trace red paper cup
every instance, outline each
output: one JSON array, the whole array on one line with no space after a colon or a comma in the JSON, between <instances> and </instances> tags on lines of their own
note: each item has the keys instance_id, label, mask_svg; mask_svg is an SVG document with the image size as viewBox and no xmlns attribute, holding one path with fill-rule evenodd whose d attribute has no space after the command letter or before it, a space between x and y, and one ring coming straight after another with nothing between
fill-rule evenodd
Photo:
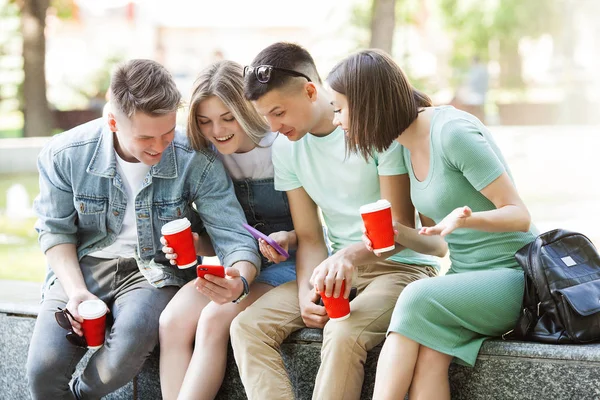
<instances>
[{"instance_id":1,"label":"red paper cup","mask_svg":"<svg viewBox=\"0 0 600 400\"><path fill-rule=\"evenodd\" d=\"M379 200L379 201L361 206L360 211L366 229L367 235L371 241L374 253L378 254L395 249L393 222L392 221L391 204L386 200Z\"/></svg>"},{"instance_id":2,"label":"red paper cup","mask_svg":"<svg viewBox=\"0 0 600 400\"><path fill-rule=\"evenodd\" d=\"M343 296L345 288L345 281L342 281L342 285L340 295L340 297L336 298L333 297L333 292L331 297L325 296L325 293L321 293L321 296L328 315L331 320L342 320L347 319L350 315L350 303L349 299L345 299Z\"/></svg>"},{"instance_id":3,"label":"red paper cup","mask_svg":"<svg viewBox=\"0 0 600 400\"><path fill-rule=\"evenodd\" d=\"M82 330L89 349L98 349L104 344L106 323L106 316L107 308L105 303L100 300L88 300L79 304L78 311L81 316L84 320L82 324Z\"/></svg>"},{"instance_id":4,"label":"red paper cup","mask_svg":"<svg viewBox=\"0 0 600 400\"><path fill-rule=\"evenodd\" d=\"M190 221L186 218L175 220L164 225L161 230L161 234L166 238L169 247L173 248L175 253L177 254L176 263L179 269L183 269L191 267L197 264L197 258L192 235Z\"/></svg>"}]
</instances>

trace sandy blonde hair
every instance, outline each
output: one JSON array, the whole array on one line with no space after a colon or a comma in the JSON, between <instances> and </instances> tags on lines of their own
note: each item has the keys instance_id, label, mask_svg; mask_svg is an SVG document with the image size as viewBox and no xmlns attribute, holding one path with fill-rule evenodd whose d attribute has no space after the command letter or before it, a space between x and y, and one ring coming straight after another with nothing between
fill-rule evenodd
<instances>
[{"instance_id":1,"label":"sandy blonde hair","mask_svg":"<svg viewBox=\"0 0 600 400\"><path fill-rule=\"evenodd\" d=\"M242 73L242 66L232 61L225 60L214 63L201 72L194 83L189 107L189 111L187 135L193 148L199 150L208 146L208 142L202 135L196 115L196 111L200 102L211 96L217 96L231 112L244 131L257 146L261 140L268 132L268 126L265 120L259 115L250 102L244 98L244 85Z\"/></svg>"},{"instance_id":2,"label":"sandy blonde hair","mask_svg":"<svg viewBox=\"0 0 600 400\"><path fill-rule=\"evenodd\" d=\"M110 88L110 100L113 110L120 112L129 119L137 112L141 112L153 116L162 115L177 111L181 104L181 95L169 71L156 61L145 59L132 59L118 66L112 76Z\"/></svg>"}]
</instances>

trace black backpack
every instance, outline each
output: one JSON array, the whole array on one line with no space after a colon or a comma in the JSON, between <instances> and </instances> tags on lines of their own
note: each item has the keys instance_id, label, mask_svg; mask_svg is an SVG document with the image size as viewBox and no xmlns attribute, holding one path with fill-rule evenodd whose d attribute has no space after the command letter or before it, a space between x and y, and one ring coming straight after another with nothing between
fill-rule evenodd
<instances>
[{"instance_id":1,"label":"black backpack","mask_svg":"<svg viewBox=\"0 0 600 400\"><path fill-rule=\"evenodd\" d=\"M513 330L502 336L506 339L529 340L553 344L584 343L600 340L600 256L591 241L583 234L557 229L539 235L536 240L520 249L514 256L525 272L525 288L521 313L516 326Z\"/></svg>"}]
</instances>

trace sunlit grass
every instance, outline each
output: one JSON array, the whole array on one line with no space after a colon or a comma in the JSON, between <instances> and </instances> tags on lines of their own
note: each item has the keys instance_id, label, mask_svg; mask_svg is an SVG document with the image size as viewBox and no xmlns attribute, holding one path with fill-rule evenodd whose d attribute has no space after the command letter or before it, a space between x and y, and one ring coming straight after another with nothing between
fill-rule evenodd
<instances>
[{"instance_id":1,"label":"sunlit grass","mask_svg":"<svg viewBox=\"0 0 600 400\"><path fill-rule=\"evenodd\" d=\"M31 203L39 191L38 173L6 174L0 174L0 210L4 211L6 208L7 192L10 187L15 184L21 184L25 187Z\"/></svg>"},{"instance_id":2,"label":"sunlit grass","mask_svg":"<svg viewBox=\"0 0 600 400\"><path fill-rule=\"evenodd\" d=\"M30 218L22 220L15 220L10 218L3 214L0 218L0 279L34 281L42 281L45 274L45 258L38 246L37 239L37 234L33 227L35 222L35 218Z\"/></svg>"},{"instance_id":3,"label":"sunlit grass","mask_svg":"<svg viewBox=\"0 0 600 400\"><path fill-rule=\"evenodd\" d=\"M39 191L37 173L24 173L22 174L0 174L0 279L35 281L42 281L45 274L45 257L38 246L37 233L34 229L35 217L14 219L6 213L7 190L14 184L21 184L25 187L31 203Z\"/></svg>"}]
</instances>

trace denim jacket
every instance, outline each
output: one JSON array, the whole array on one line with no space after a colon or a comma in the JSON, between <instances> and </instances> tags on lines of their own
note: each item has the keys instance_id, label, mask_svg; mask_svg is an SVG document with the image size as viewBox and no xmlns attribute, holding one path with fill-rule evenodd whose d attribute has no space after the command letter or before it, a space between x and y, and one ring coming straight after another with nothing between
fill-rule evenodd
<instances>
[{"instance_id":1,"label":"denim jacket","mask_svg":"<svg viewBox=\"0 0 600 400\"><path fill-rule=\"evenodd\" d=\"M173 141L164 152L159 163L151 167L135 200L135 210L138 233L138 266L150 283L157 287L172 285L181 286L190 278L189 273L155 262L154 257L162 246L159 240L161 228L164 224L175 219L186 217L192 221L200 219L211 239L217 255L223 265L228 266L243 260L251 262L259 271L261 263L254 238L242 228L245 216L235 196L233 185L220 160L209 150L197 152L190 147L184 133L178 127ZM33 203L38 219L36 223L41 248L44 253L53 246L67 243L76 244L78 259L112 244L121 229L127 201L121 176L117 173L113 136L104 119L97 119L54 137L41 152L38 158L38 166L40 177L40 194ZM56 279L50 268L45 283L50 284Z\"/></svg>"}]
</instances>

